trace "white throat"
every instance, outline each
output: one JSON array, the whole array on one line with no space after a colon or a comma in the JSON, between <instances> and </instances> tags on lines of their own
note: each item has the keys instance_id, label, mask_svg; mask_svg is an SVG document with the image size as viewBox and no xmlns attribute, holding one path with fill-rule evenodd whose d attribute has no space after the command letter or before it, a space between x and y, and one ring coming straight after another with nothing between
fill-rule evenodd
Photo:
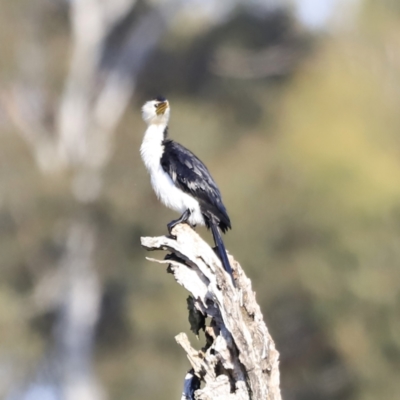
<instances>
[{"instance_id":1,"label":"white throat","mask_svg":"<svg viewBox=\"0 0 400 400\"><path fill-rule=\"evenodd\" d=\"M164 145L163 147L164 133L166 126L161 124L150 124L147 129L144 136L140 150L141 156L146 167L150 174L159 167L161 157L163 153Z\"/></svg>"}]
</instances>

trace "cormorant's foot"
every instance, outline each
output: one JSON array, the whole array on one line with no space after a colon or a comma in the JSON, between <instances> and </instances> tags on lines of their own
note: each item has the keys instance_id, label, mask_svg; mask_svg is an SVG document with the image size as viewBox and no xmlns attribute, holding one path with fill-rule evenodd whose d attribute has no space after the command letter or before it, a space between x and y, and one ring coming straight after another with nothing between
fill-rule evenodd
<instances>
[{"instance_id":1,"label":"cormorant's foot","mask_svg":"<svg viewBox=\"0 0 400 400\"><path fill-rule=\"evenodd\" d=\"M174 240L178 239L177 238L177 236L173 234L172 235L172 230L176 225L177 224L176 221L171 221L168 225L167 223L168 234L169 232L169 237Z\"/></svg>"},{"instance_id":2,"label":"cormorant's foot","mask_svg":"<svg viewBox=\"0 0 400 400\"><path fill-rule=\"evenodd\" d=\"M169 229L168 231L169 231L168 237L173 240L177 240L177 236L173 234L172 233Z\"/></svg>"},{"instance_id":3,"label":"cormorant's foot","mask_svg":"<svg viewBox=\"0 0 400 400\"><path fill-rule=\"evenodd\" d=\"M172 229L177 225L180 223L188 223L188 219L190 216L191 212L188 208L181 216L179 219L171 221L171 222L167 224L168 231L171 238L175 240L176 240L176 236L172 234Z\"/></svg>"}]
</instances>

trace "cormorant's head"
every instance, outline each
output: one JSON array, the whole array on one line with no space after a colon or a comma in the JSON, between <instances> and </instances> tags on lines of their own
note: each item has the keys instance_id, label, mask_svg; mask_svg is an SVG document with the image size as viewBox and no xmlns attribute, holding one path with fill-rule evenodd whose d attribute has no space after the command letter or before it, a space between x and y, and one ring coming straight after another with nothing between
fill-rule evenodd
<instances>
[{"instance_id":1,"label":"cormorant's head","mask_svg":"<svg viewBox=\"0 0 400 400\"><path fill-rule=\"evenodd\" d=\"M169 119L170 111L169 103L167 99L162 96L158 96L158 97L145 103L142 108L142 116L144 121L149 125L153 124L160 125L167 125Z\"/></svg>"}]
</instances>

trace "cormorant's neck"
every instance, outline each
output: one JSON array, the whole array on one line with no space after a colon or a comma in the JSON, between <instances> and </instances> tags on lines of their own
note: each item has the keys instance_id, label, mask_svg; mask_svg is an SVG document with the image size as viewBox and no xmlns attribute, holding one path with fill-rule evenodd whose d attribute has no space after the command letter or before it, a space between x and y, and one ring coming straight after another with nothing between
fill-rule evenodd
<instances>
[{"instance_id":1,"label":"cormorant's neck","mask_svg":"<svg viewBox=\"0 0 400 400\"><path fill-rule=\"evenodd\" d=\"M168 126L163 124L149 124L146 130L143 141L144 142L161 143L166 139L168 131Z\"/></svg>"},{"instance_id":2,"label":"cormorant's neck","mask_svg":"<svg viewBox=\"0 0 400 400\"><path fill-rule=\"evenodd\" d=\"M163 124L149 124L144 136L140 150L141 155L144 162L148 170L150 171L159 167L159 163L163 153L164 149L164 141L167 134L167 126Z\"/></svg>"}]
</instances>

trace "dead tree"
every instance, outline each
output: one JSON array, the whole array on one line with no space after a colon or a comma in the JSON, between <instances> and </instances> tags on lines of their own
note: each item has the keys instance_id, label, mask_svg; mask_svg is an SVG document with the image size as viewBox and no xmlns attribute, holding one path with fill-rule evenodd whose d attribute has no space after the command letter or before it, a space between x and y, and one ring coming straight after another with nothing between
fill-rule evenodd
<instances>
[{"instance_id":1,"label":"dead tree","mask_svg":"<svg viewBox=\"0 0 400 400\"><path fill-rule=\"evenodd\" d=\"M192 330L196 335L203 329L207 343L200 351L192 347L185 333L181 333L175 338L185 351L192 367L185 378L182 399L211 400L242 400L246 399L261 400L280 400L279 373L279 354L264 322L262 314L251 286L251 282L246 276L238 262L229 256L233 270L236 284L235 288L216 254L206 242L186 224L180 224L173 229L176 240L166 236L142 238L142 246L149 250L166 250L170 252L163 260L147 259L168 265L168 271L173 274L176 281L190 292L188 300L189 318Z\"/></svg>"}]
</instances>

